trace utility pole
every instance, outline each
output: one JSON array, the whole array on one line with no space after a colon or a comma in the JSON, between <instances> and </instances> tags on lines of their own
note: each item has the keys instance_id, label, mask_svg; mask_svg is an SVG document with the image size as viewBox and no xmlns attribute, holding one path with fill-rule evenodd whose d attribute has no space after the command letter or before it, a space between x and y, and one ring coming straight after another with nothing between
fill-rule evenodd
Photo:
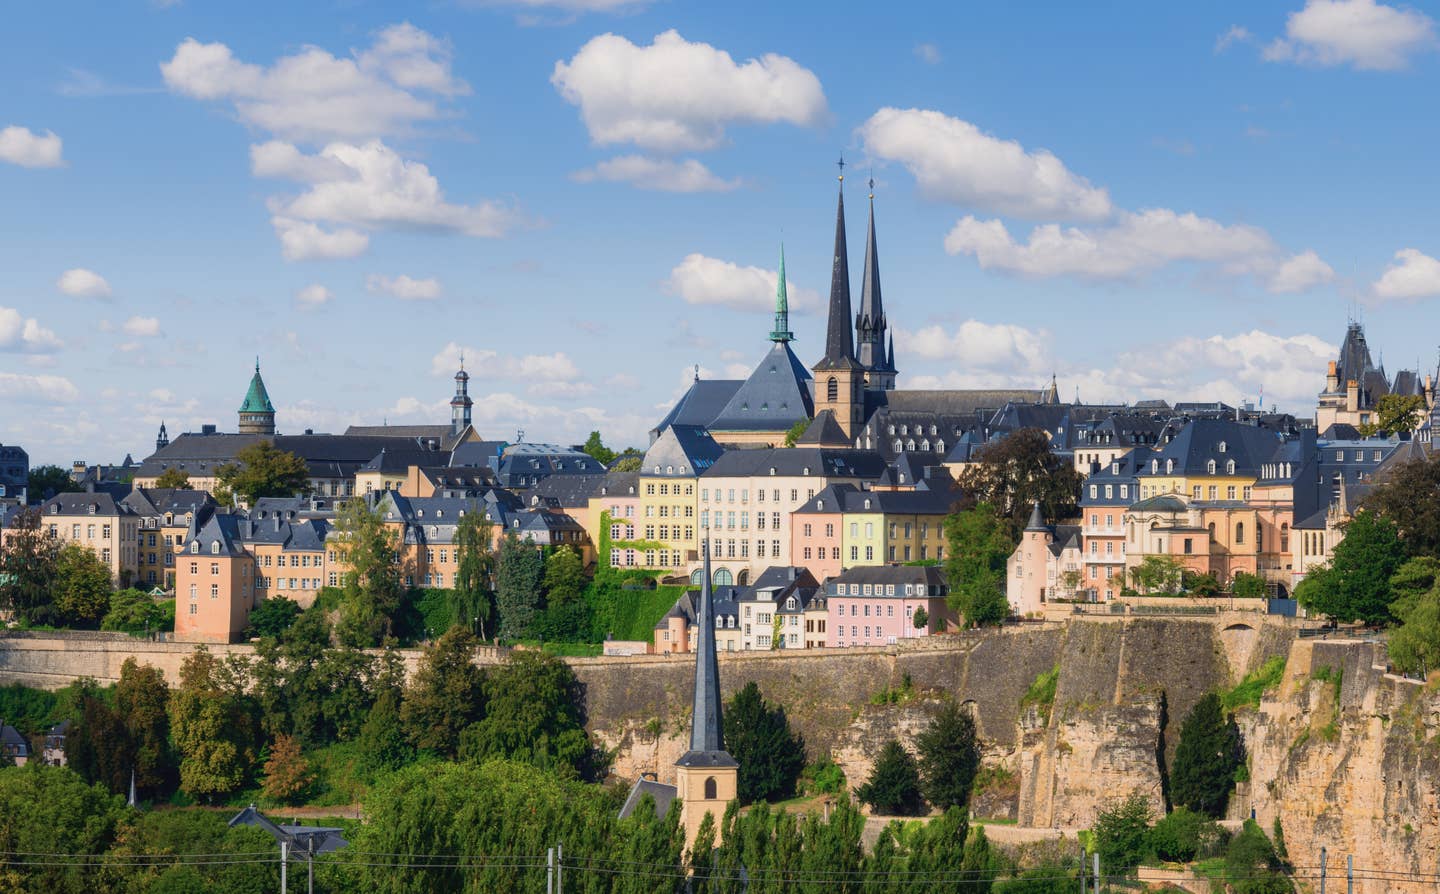
<instances>
[{"instance_id":1,"label":"utility pole","mask_svg":"<svg viewBox=\"0 0 1440 894\"><path fill-rule=\"evenodd\" d=\"M283 839L280 842L280 886L281 894L288 894L287 874L288 854L289 842Z\"/></svg>"},{"instance_id":2,"label":"utility pole","mask_svg":"<svg viewBox=\"0 0 1440 894\"><path fill-rule=\"evenodd\" d=\"M1326 865L1327 855L1327 851L1326 847L1322 846L1320 852L1320 883L1319 890L1320 894L1325 894L1326 890L1327 869Z\"/></svg>"},{"instance_id":3,"label":"utility pole","mask_svg":"<svg viewBox=\"0 0 1440 894\"><path fill-rule=\"evenodd\" d=\"M1353 869L1353 855L1347 855L1346 862L1347 888L1347 894L1353 894L1353 884L1354 880Z\"/></svg>"},{"instance_id":4,"label":"utility pole","mask_svg":"<svg viewBox=\"0 0 1440 894\"><path fill-rule=\"evenodd\" d=\"M557 844L556 849L556 894L563 894L563 844Z\"/></svg>"},{"instance_id":5,"label":"utility pole","mask_svg":"<svg viewBox=\"0 0 1440 894\"><path fill-rule=\"evenodd\" d=\"M555 851L554 847L547 848L547 861L546 890L547 894L554 894L555 870Z\"/></svg>"},{"instance_id":6,"label":"utility pole","mask_svg":"<svg viewBox=\"0 0 1440 894\"><path fill-rule=\"evenodd\" d=\"M1079 872L1080 894L1086 894L1087 890L1086 857L1083 841L1078 843L1079 849Z\"/></svg>"},{"instance_id":7,"label":"utility pole","mask_svg":"<svg viewBox=\"0 0 1440 894\"><path fill-rule=\"evenodd\" d=\"M1097 851L1093 856L1093 866L1094 886L1093 890L1094 894L1100 894L1101 877L1100 872L1100 859Z\"/></svg>"}]
</instances>

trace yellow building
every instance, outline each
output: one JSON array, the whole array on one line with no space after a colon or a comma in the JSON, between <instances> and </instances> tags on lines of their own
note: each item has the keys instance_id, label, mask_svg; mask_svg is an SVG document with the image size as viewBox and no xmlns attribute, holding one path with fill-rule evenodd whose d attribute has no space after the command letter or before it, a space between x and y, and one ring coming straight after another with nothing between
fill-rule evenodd
<instances>
[{"instance_id":1,"label":"yellow building","mask_svg":"<svg viewBox=\"0 0 1440 894\"><path fill-rule=\"evenodd\" d=\"M687 573L690 566L699 561L699 532L697 498L699 476L719 458L723 451L704 428L696 426L673 425L665 429L646 453L638 476L639 516L636 526L640 538L635 547L643 567L671 571L676 574Z\"/></svg>"}]
</instances>

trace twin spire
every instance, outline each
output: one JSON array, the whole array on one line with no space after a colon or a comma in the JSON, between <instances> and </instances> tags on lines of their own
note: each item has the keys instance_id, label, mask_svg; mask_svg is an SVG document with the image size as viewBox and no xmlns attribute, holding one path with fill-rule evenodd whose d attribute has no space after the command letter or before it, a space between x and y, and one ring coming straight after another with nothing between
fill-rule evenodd
<instances>
[{"instance_id":1,"label":"twin spire","mask_svg":"<svg viewBox=\"0 0 1440 894\"><path fill-rule=\"evenodd\" d=\"M794 334L789 330L788 319L788 301L785 264L783 242L780 253L780 263L777 282L775 324L769 338L776 343L784 344L794 340Z\"/></svg>"}]
</instances>

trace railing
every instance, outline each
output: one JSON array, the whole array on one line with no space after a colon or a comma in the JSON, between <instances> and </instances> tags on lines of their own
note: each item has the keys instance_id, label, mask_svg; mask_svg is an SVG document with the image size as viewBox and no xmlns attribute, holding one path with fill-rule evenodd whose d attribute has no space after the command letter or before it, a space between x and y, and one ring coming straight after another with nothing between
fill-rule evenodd
<instances>
[{"instance_id":1,"label":"railing","mask_svg":"<svg viewBox=\"0 0 1440 894\"><path fill-rule=\"evenodd\" d=\"M1172 615L1199 616L1214 615L1219 613L1219 607L1213 606L1177 605L1173 606L1157 605L1135 605L1130 607L1131 614L1140 615Z\"/></svg>"}]
</instances>

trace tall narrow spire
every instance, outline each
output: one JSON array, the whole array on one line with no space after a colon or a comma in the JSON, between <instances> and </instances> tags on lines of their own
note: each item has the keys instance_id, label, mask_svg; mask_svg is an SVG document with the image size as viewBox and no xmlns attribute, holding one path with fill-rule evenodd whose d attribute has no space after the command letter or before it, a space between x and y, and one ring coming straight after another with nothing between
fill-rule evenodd
<instances>
[{"instance_id":1,"label":"tall narrow spire","mask_svg":"<svg viewBox=\"0 0 1440 894\"><path fill-rule=\"evenodd\" d=\"M724 752L724 745L716 645L708 530L702 546L702 580L699 601L696 612L696 663L693 700L691 752Z\"/></svg>"},{"instance_id":2,"label":"tall narrow spire","mask_svg":"<svg viewBox=\"0 0 1440 894\"><path fill-rule=\"evenodd\" d=\"M885 352L887 325L882 298L875 226L873 191L869 195L869 213L867 239L862 286L862 297L861 306L855 322L857 341L857 359L866 370L881 373L888 371L888 359ZM873 179L870 184L873 190Z\"/></svg>"},{"instance_id":3,"label":"tall narrow spire","mask_svg":"<svg viewBox=\"0 0 1440 894\"><path fill-rule=\"evenodd\" d=\"M843 198L843 166L837 207L836 228L825 353L816 369L854 369L860 367L854 355L851 325L852 315Z\"/></svg>"},{"instance_id":4,"label":"tall narrow spire","mask_svg":"<svg viewBox=\"0 0 1440 894\"><path fill-rule=\"evenodd\" d=\"M770 336L771 341L784 344L795 339L788 326L788 301L784 251L782 242L780 254L780 263L777 281L775 320L774 328Z\"/></svg>"}]
</instances>

